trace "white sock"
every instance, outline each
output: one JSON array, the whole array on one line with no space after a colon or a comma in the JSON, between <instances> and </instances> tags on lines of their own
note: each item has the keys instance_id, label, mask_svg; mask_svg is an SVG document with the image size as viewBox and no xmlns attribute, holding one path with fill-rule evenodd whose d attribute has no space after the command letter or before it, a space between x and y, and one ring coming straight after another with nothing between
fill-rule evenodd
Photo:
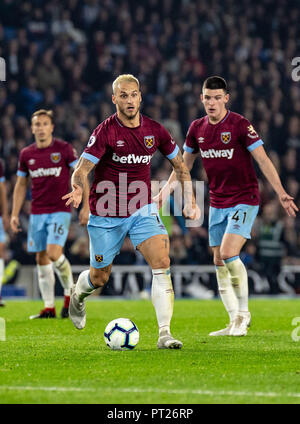
<instances>
[{"instance_id":1,"label":"white sock","mask_svg":"<svg viewBox=\"0 0 300 424\"><path fill-rule=\"evenodd\" d=\"M223 266L216 266L216 274L220 296L227 312L229 313L230 322L233 322L237 314L239 307L238 300L231 283L229 271L225 265Z\"/></svg>"},{"instance_id":2,"label":"white sock","mask_svg":"<svg viewBox=\"0 0 300 424\"><path fill-rule=\"evenodd\" d=\"M224 260L226 266L229 272L231 280L232 285L238 300L238 306L239 312L248 312L248 276L247 271L244 265L239 256L236 256L231 258Z\"/></svg>"},{"instance_id":3,"label":"white sock","mask_svg":"<svg viewBox=\"0 0 300 424\"><path fill-rule=\"evenodd\" d=\"M152 302L156 312L157 319L159 330L159 334L162 330L170 333L170 324L173 313L174 299L174 294L170 272L170 268L166 269L158 269L152 270L153 277L152 282L152 289L151 293L152 297Z\"/></svg>"},{"instance_id":4,"label":"white sock","mask_svg":"<svg viewBox=\"0 0 300 424\"><path fill-rule=\"evenodd\" d=\"M80 302L81 302L88 296L96 290L96 289L92 284L89 277L89 270L85 270L80 274L75 287L75 292L78 296Z\"/></svg>"},{"instance_id":5,"label":"white sock","mask_svg":"<svg viewBox=\"0 0 300 424\"><path fill-rule=\"evenodd\" d=\"M66 258L64 254L62 254L58 259L58 260L52 263L54 269L57 274L62 286L64 289L64 295L66 296L70 296L70 290L74 283L73 278L73 276L70 263L68 259Z\"/></svg>"},{"instance_id":6,"label":"white sock","mask_svg":"<svg viewBox=\"0 0 300 424\"><path fill-rule=\"evenodd\" d=\"M0 258L0 295L1 297L2 281L4 274L4 259L2 258Z\"/></svg>"},{"instance_id":7,"label":"white sock","mask_svg":"<svg viewBox=\"0 0 300 424\"><path fill-rule=\"evenodd\" d=\"M43 300L46 308L54 308L55 304L55 295L54 291L55 283L55 277L53 269L51 263L46 265L37 265L39 287L41 294Z\"/></svg>"}]
</instances>

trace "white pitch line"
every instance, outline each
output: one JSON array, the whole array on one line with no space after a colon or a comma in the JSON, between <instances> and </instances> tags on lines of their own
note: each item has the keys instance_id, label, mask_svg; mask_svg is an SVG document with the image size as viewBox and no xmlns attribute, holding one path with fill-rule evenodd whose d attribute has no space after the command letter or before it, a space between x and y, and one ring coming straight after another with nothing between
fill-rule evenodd
<instances>
[{"instance_id":1,"label":"white pitch line","mask_svg":"<svg viewBox=\"0 0 300 424\"><path fill-rule=\"evenodd\" d=\"M300 393L287 393L265 392L230 391L225 391L203 390L199 389L193 390L165 389L147 388L149 389L139 388L107 388L102 387L98 389L96 388L87 388L65 387L49 387L27 386L0 386L0 390L27 391L32 391L77 392L96 392L99 390L103 391L127 393L160 393L173 394L188 395L192 394L197 395L220 396L236 396L259 397L282 397L282 396L294 398L300 398Z\"/></svg>"}]
</instances>

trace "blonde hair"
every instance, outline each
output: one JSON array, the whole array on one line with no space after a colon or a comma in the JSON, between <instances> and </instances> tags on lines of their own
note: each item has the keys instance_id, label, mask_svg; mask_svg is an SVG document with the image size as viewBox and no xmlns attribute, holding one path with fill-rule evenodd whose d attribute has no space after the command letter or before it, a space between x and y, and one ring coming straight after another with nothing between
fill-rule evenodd
<instances>
[{"instance_id":1,"label":"blonde hair","mask_svg":"<svg viewBox=\"0 0 300 424\"><path fill-rule=\"evenodd\" d=\"M117 86L121 83L124 82L133 82L137 84L138 88L139 89L140 89L140 85L138 79L131 74L121 74L123 75L119 75L114 81L112 85L113 94L115 94Z\"/></svg>"},{"instance_id":2,"label":"blonde hair","mask_svg":"<svg viewBox=\"0 0 300 424\"><path fill-rule=\"evenodd\" d=\"M54 122L53 115L53 111L51 110L41 109L36 111L32 114L31 121L32 121L34 117L38 117L44 115L48 116L50 118L52 125Z\"/></svg>"}]
</instances>

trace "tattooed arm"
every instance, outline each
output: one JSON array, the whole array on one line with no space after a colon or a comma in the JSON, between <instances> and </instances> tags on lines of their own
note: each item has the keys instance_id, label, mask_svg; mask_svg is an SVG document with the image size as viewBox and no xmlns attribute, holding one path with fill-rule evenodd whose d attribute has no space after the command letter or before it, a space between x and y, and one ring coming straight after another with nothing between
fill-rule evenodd
<instances>
[{"instance_id":1,"label":"tattooed arm","mask_svg":"<svg viewBox=\"0 0 300 424\"><path fill-rule=\"evenodd\" d=\"M190 172L189 172L192 168L195 160L198 154L192 154L185 151L183 157L180 151L175 158L170 161L173 167L173 170L170 176L168 181L157 196L154 199L159 205L160 208L170 194L174 191L178 183L181 183L182 187L184 185L184 181L191 181ZM190 195L192 191L190 188ZM184 186L183 189L184 194Z\"/></svg>"},{"instance_id":2,"label":"tattooed arm","mask_svg":"<svg viewBox=\"0 0 300 424\"><path fill-rule=\"evenodd\" d=\"M200 217L200 211L196 204L196 203L193 191L191 177L189 172L193 165L195 159L197 155L192 155L184 151L184 157L181 153L180 150L176 157L170 160L173 167L173 172L172 172L168 181L157 196L154 199L158 204L160 208L164 202L169 195L173 192L179 182L182 187L182 193L184 193L184 198L185 204L183 212L186 218L197 219Z\"/></svg>"},{"instance_id":3,"label":"tattooed arm","mask_svg":"<svg viewBox=\"0 0 300 424\"><path fill-rule=\"evenodd\" d=\"M84 191L86 194L88 189L89 191L88 176L91 171L95 166L95 164L88 160L81 157L79 160L77 165L72 175L71 182L72 187L73 191L67 194L62 197L63 200L67 200L66 205L67 206L73 202L74 208L78 208L82 200Z\"/></svg>"},{"instance_id":4,"label":"tattooed arm","mask_svg":"<svg viewBox=\"0 0 300 424\"><path fill-rule=\"evenodd\" d=\"M87 225L89 218L90 209L89 206L89 198L90 190L89 177L87 174L87 178L85 180L85 184L83 192L82 205L82 207L79 213L79 217L78 215L80 225L84 226Z\"/></svg>"},{"instance_id":5,"label":"tattooed arm","mask_svg":"<svg viewBox=\"0 0 300 424\"><path fill-rule=\"evenodd\" d=\"M176 157L170 160L173 167L173 171L175 174L177 179L181 185L184 198L184 203L185 201L183 212L187 219L188 218L195 219L197 214L196 209L196 203L193 191L192 183L191 179L190 172L185 163L182 155L180 151L179 151Z\"/></svg>"}]
</instances>

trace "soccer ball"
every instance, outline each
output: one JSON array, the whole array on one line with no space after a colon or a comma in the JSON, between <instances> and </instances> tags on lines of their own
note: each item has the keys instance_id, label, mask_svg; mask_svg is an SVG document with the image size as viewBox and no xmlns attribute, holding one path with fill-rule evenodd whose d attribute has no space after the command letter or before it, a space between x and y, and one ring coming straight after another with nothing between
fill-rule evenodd
<instances>
[{"instance_id":1,"label":"soccer ball","mask_svg":"<svg viewBox=\"0 0 300 424\"><path fill-rule=\"evenodd\" d=\"M104 333L104 340L108 347L113 350L132 350L137 344L139 340L139 331L137 327L130 319L124 318L120 318L112 321L106 326Z\"/></svg>"}]
</instances>

